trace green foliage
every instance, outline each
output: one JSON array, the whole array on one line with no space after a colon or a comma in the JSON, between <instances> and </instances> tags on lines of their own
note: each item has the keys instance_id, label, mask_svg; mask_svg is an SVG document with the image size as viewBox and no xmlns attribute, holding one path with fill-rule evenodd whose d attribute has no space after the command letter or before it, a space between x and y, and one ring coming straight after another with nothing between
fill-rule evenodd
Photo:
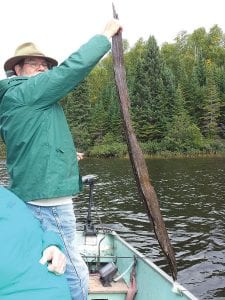
<instances>
[{"instance_id":1,"label":"green foliage","mask_svg":"<svg viewBox=\"0 0 225 300\"><path fill-rule=\"evenodd\" d=\"M176 125L173 126L166 137L164 139L161 144L162 149L171 151L180 152L185 152L192 151L193 149L197 150L201 150L203 148L204 142L203 138L199 129L195 124L190 124L188 119L182 118L182 116L177 116L177 118L175 118Z\"/></svg>"},{"instance_id":2,"label":"green foliage","mask_svg":"<svg viewBox=\"0 0 225 300\"><path fill-rule=\"evenodd\" d=\"M154 36L150 36L146 41L140 38L132 48L127 41L123 40L124 58L132 119L132 123L144 154L151 155L164 155L196 153L210 153L225 152L225 36L222 30L215 24L208 32L202 27L198 28L190 35L185 30L178 34L173 43L165 43L160 49ZM85 151L87 155L110 157L127 155L127 147L125 143L125 137L118 96L114 78L112 56L110 52L99 63L79 86L62 100L62 105L69 124L74 141L79 151ZM0 156L5 158L5 147L0 139Z\"/></svg>"},{"instance_id":3,"label":"green foliage","mask_svg":"<svg viewBox=\"0 0 225 300\"><path fill-rule=\"evenodd\" d=\"M92 112L89 129L91 136L92 144L101 142L103 138L106 133L107 121L107 113L104 108L102 101L98 101L93 107Z\"/></svg>"},{"instance_id":4,"label":"green foliage","mask_svg":"<svg viewBox=\"0 0 225 300\"><path fill-rule=\"evenodd\" d=\"M202 111L203 111L201 119L202 129L203 134L207 137L210 138L217 137L219 128L218 127L218 122L220 114L220 101L218 89L216 84L215 79L213 68L210 63L208 67L208 71L207 82L205 89L205 96L203 102Z\"/></svg>"},{"instance_id":5,"label":"green foliage","mask_svg":"<svg viewBox=\"0 0 225 300\"><path fill-rule=\"evenodd\" d=\"M204 27L197 28L191 35L184 31L179 33L173 43L165 43L160 49L153 35L147 41L140 38L131 49L128 42L124 40L124 57L131 109L132 121L136 134L144 153L150 155L154 154L189 153L212 153L225 151L224 145L225 137L225 37L221 29L216 24L207 32ZM82 84L62 101L63 106L76 144L80 151L86 151L90 155L110 157L127 155L119 103L112 64L112 57L110 52L101 61Z\"/></svg>"},{"instance_id":6,"label":"green foliage","mask_svg":"<svg viewBox=\"0 0 225 300\"><path fill-rule=\"evenodd\" d=\"M169 77L171 74L168 69L164 67L163 61L160 55L159 48L154 37L150 36L149 40L144 44L144 49L138 59L136 65L135 78L133 88L133 92L131 104L132 110L133 122L138 139L143 142L147 140L159 140L164 136L168 119L171 113L169 109L171 102L171 91L174 89L171 87L172 81Z\"/></svg>"},{"instance_id":7,"label":"green foliage","mask_svg":"<svg viewBox=\"0 0 225 300\"><path fill-rule=\"evenodd\" d=\"M179 152L185 152L190 151L193 149L200 149L203 144L203 138L199 128L194 124L189 115L185 107L185 99L183 96L182 90L180 86L178 86L174 109L174 115L171 122L170 127L165 137L162 141L161 145L164 150L174 151Z\"/></svg>"},{"instance_id":8,"label":"green foliage","mask_svg":"<svg viewBox=\"0 0 225 300\"><path fill-rule=\"evenodd\" d=\"M84 80L79 86L62 100L62 104L64 109L64 111L67 117L68 122L71 127L74 126L84 126L88 123L89 119L89 113L90 109L89 96L88 90L87 81Z\"/></svg>"},{"instance_id":9,"label":"green foliage","mask_svg":"<svg viewBox=\"0 0 225 300\"><path fill-rule=\"evenodd\" d=\"M0 137L0 159L2 159L6 157L6 149L5 145Z\"/></svg>"},{"instance_id":10,"label":"green foliage","mask_svg":"<svg viewBox=\"0 0 225 300\"><path fill-rule=\"evenodd\" d=\"M85 79L77 88L65 97L62 101L62 105L70 127L72 135L77 147L81 151L85 151L90 144L90 138L89 127L91 114L90 113L90 109L89 92L87 82Z\"/></svg>"},{"instance_id":11,"label":"green foliage","mask_svg":"<svg viewBox=\"0 0 225 300\"><path fill-rule=\"evenodd\" d=\"M161 148L161 146L159 142L155 141L151 141L144 143L140 143L140 147L141 147L143 153L149 155L156 154L160 152Z\"/></svg>"},{"instance_id":12,"label":"green foliage","mask_svg":"<svg viewBox=\"0 0 225 300\"><path fill-rule=\"evenodd\" d=\"M119 142L115 142L111 144L105 144L97 145L91 148L90 149L88 153L89 156L104 157L104 158L111 157L122 157L126 155L127 155L127 147L125 144L117 143Z\"/></svg>"},{"instance_id":13,"label":"green foliage","mask_svg":"<svg viewBox=\"0 0 225 300\"><path fill-rule=\"evenodd\" d=\"M83 152L88 150L88 149L91 145L91 141L90 134L88 130L88 128L76 127L71 127L70 129L73 137L74 143L75 141L76 147L78 152Z\"/></svg>"},{"instance_id":14,"label":"green foliage","mask_svg":"<svg viewBox=\"0 0 225 300\"><path fill-rule=\"evenodd\" d=\"M121 142L121 138L119 138L111 133L107 133L99 144L95 145L89 149L88 154L89 156L106 157L122 157L126 155L127 155L127 146L123 143Z\"/></svg>"}]
</instances>

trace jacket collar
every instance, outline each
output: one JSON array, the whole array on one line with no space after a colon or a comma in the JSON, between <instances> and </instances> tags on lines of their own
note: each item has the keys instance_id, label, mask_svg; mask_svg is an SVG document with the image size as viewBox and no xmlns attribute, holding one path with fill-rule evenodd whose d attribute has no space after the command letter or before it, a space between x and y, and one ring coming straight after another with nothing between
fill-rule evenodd
<instances>
[{"instance_id":1,"label":"jacket collar","mask_svg":"<svg viewBox=\"0 0 225 300\"><path fill-rule=\"evenodd\" d=\"M7 91L10 88L17 85L21 84L23 81L28 79L28 77L18 76L15 76L11 77L9 79L5 79L0 81L0 103L4 95Z\"/></svg>"}]
</instances>

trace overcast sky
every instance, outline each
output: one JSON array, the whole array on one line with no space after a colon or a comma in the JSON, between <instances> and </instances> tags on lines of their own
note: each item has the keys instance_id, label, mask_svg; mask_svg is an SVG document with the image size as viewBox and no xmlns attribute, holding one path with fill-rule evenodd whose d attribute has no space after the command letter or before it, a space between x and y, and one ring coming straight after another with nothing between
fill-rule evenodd
<instances>
[{"instance_id":1,"label":"overcast sky","mask_svg":"<svg viewBox=\"0 0 225 300\"><path fill-rule=\"evenodd\" d=\"M1 0L1 9L0 26L1 30L0 41L0 77L4 79L3 64L8 58L14 55L15 48L22 43L30 41L35 42L45 54L54 58L61 62L71 53L95 34L102 31L106 23L112 16L112 2L114 3L123 27L123 38L127 38L131 46L142 36L145 40L151 35L154 35L157 41L159 46L165 42L172 42L179 32L184 31L191 33L196 29L203 26L208 31L212 26L216 24L225 32L225 17L224 0L142 0L61 0L40 0L36 1L30 0Z\"/></svg>"}]
</instances>

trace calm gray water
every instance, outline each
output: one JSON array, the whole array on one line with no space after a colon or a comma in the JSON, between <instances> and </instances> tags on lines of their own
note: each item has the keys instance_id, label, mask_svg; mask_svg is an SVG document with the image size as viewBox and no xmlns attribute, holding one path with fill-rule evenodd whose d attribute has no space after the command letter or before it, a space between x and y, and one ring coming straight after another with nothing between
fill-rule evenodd
<instances>
[{"instance_id":1,"label":"calm gray water","mask_svg":"<svg viewBox=\"0 0 225 300\"><path fill-rule=\"evenodd\" d=\"M220 300L225 299L225 198L225 158L199 158L195 159L159 159L147 160L150 175L159 199L162 212L176 255L178 268L178 281L186 287L200 299L215 299ZM144 206L138 195L129 160L123 159L102 160L94 159L85 159L80 163L81 175L96 174L99 178L95 186L94 197L95 209L92 214L96 223L100 217L103 223L111 224L116 231L136 248L149 257L159 266L168 272L167 264L154 235L152 227L144 210ZM87 214L88 190L86 187L75 203L75 208L78 226L83 226ZM6 184L7 180L4 169L4 164L0 168L0 184Z\"/></svg>"}]
</instances>

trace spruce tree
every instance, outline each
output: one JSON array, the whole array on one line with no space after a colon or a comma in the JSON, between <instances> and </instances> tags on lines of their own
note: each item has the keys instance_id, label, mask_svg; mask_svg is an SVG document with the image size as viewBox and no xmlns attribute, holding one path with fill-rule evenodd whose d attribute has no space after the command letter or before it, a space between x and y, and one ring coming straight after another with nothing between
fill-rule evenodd
<instances>
[{"instance_id":1,"label":"spruce tree","mask_svg":"<svg viewBox=\"0 0 225 300\"><path fill-rule=\"evenodd\" d=\"M201 134L200 129L194 124L189 115L185 107L185 102L181 87L182 86L178 86L175 100L174 113L170 127L166 137L165 138L162 143L167 150L179 152L186 152L196 150L202 147L203 143L203 138Z\"/></svg>"},{"instance_id":2,"label":"spruce tree","mask_svg":"<svg viewBox=\"0 0 225 300\"><path fill-rule=\"evenodd\" d=\"M79 86L63 99L62 103L65 114L75 142L77 146L80 150L84 150L88 147L90 140L89 134L90 114L90 106L88 88L87 84L87 80L84 80Z\"/></svg>"},{"instance_id":3,"label":"spruce tree","mask_svg":"<svg viewBox=\"0 0 225 300\"><path fill-rule=\"evenodd\" d=\"M158 46L154 37L150 35L150 37L146 43L143 53L139 58L137 62L137 67L136 71L131 104L134 125L136 132L137 136L141 141L156 140L160 139L163 135L161 128L163 117L163 113L162 109L163 105L163 96L164 90L162 77L162 73L163 65Z\"/></svg>"},{"instance_id":4,"label":"spruce tree","mask_svg":"<svg viewBox=\"0 0 225 300\"><path fill-rule=\"evenodd\" d=\"M205 89L205 95L202 108L202 111L201 124L203 135L211 139L217 137L218 133L219 125L218 123L220 115L220 101L218 89L215 80L213 67L211 63L209 61L208 66L208 70L207 83Z\"/></svg>"}]
</instances>

